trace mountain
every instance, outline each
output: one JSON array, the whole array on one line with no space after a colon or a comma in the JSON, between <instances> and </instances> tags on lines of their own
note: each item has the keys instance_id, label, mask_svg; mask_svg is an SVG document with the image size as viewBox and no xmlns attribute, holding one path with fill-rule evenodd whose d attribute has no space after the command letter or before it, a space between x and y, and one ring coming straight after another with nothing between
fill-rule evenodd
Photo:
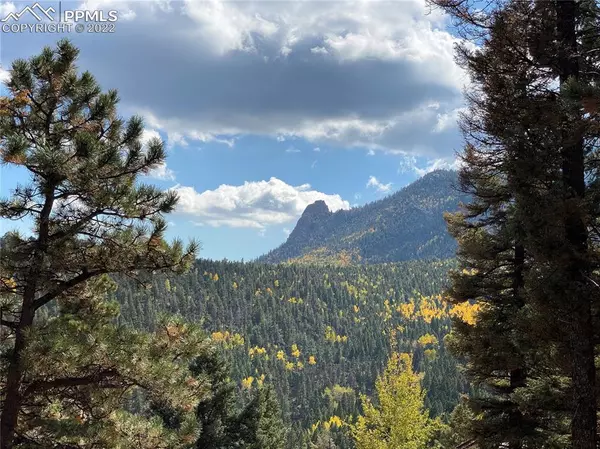
<instances>
[{"instance_id":1,"label":"mountain","mask_svg":"<svg viewBox=\"0 0 600 449\"><path fill-rule=\"evenodd\" d=\"M397 262L406 260L454 257L456 243L447 232L443 212L457 210L460 201L466 201L466 196L456 189L458 179L455 171L437 170L428 174L399 191L385 198L358 208L331 213L324 201L317 201L306 208L286 242L258 259L259 262L273 263L290 262L331 262L337 264Z\"/></svg>"}]
</instances>

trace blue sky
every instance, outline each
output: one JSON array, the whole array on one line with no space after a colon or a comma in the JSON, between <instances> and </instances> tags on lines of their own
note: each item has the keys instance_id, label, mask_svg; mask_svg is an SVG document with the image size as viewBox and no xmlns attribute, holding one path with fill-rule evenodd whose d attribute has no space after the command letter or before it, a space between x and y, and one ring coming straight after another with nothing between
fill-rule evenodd
<instances>
[{"instance_id":1,"label":"blue sky","mask_svg":"<svg viewBox=\"0 0 600 449\"><path fill-rule=\"evenodd\" d=\"M168 146L168 162L145 179L165 189L177 189L181 198L178 210L170 216L169 236L201 240L203 258L253 259L284 242L306 205L323 198L332 210L355 207L394 192L436 167L451 167L462 142L455 121L463 105L462 89L467 79L454 63L452 52L455 39L447 30L447 19L439 12L430 12L424 0L335 2L331 1L179 1L153 0L130 2L91 0L84 3L62 2L63 9L119 11L114 33L1 33L0 38L0 78L7 79L12 60L33 55L63 37L69 37L81 50L79 68L92 71L104 89L119 89L121 115L140 114L146 118L146 137L160 136ZM6 197L17 182L27 182L27 174L10 166L0 168L0 192ZM17 12L30 3L0 2L0 15ZM20 224L2 224L2 232Z\"/></svg>"}]
</instances>

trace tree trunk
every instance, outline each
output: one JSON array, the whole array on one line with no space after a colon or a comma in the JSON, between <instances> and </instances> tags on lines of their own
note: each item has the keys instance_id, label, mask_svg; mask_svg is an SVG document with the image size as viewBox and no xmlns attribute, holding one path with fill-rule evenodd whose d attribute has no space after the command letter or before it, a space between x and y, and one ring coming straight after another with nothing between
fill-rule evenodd
<instances>
[{"instance_id":1,"label":"tree trunk","mask_svg":"<svg viewBox=\"0 0 600 449\"><path fill-rule=\"evenodd\" d=\"M517 242L514 251L514 264L513 283L512 287L515 306L519 308L524 307L524 301L521 295L521 290L523 286L524 282L523 274L525 258L525 251L523 245ZM521 449L523 446L520 440L521 431L523 427L523 415L519 409L517 404L513 403L512 408L509 413L509 426L514 431L516 430L517 439L509 442L509 449ZM513 393L518 388L526 386L526 371L522 366L511 370L509 374L510 378L510 391Z\"/></svg>"},{"instance_id":2,"label":"tree trunk","mask_svg":"<svg viewBox=\"0 0 600 449\"><path fill-rule=\"evenodd\" d=\"M570 352L570 366L573 394L571 432L573 449L597 449L596 390L596 372L594 360L593 330L591 311L591 299L586 287L586 275L590 270L587 245L588 236L587 231L578 202L585 196L583 137L576 125L579 119L567 110L562 119L562 172L565 191L565 227L566 245L571 254L566 254L563 274L569 287L564 299L568 313L566 317L569 335L568 348ZM579 80L578 48L576 34L577 2L572 0L556 0L557 34L559 47L558 66L561 86L570 79ZM573 200L574 208L567 205Z\"/></svg>"},{"instance_id":3,"label":"tree trunk","mask_svg":"<svg viewBox=\"0 0 600 449\"><path fill-rule=\"evenodd\" d=\"M46 188L44 205L40 213L40 222L36 247L33 254L33 260L27 274L23 296L20 318L15 333L15 341L7 371L5 393L5 397L2 406L0 422L0 449L12 449L22 400L21 391L24 371L22 356L26 346L25 333L32 326L35 314L35 299L38 288L38 283L40 272L44 262L49 231L49 220L54 202L54 186L48 184Z\"/></svg>"},{"instance_id":4,"label":"tree trunk","mask_svg":"<svg viewBox=\"0 0 600 449\"><path fill-rule=\"evenodd\" d=\"M25 332L33 321L33 314L23 310L20 322L15 334L15 341L13 353L8 368L7 373L6 392L4 401L0 425L0 449L11 449L12 447L21 401L20 389L22 380L23 370L21 355L25 347Z\"/></svg>"}]
</instances>

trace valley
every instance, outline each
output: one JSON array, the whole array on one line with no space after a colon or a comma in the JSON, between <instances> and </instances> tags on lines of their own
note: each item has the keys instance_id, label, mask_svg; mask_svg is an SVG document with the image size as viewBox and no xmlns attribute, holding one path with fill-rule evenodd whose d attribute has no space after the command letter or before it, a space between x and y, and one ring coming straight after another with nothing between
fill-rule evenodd
<instances>
[{"instance_id":1,"label":"valley","mask_svg":"<svg viewBox=\"0 0 600 449\"><path fill-rule=\"evenodd\" d=\"M360 413L360 394L373 394L374 382L390 355L392 338L397 350L414 354L414 370L424 373L423 385L427 392L426 405L434 416L448 416L469 387L444 343L453 318L471 321L473 310L465 306L450 306L441 296L448 283L447 272L456 266L451 258L432 258L420 260L414 256L420 254L450 256L454 249L441 220L426 217L432 215L442 217L444 210L459 207L452 189L455 173L442 171L430 174L398 193L373 204L345 213L331 214L319 204L309 206L284 246L259 261L250 263L198 260L188 273L178 276L156 274L145 280L147 288L141 289L137 282L121 280L115 297L122 306L121 323L151 331L160 314L178 315L202 325L220 347L232 370L232 376L240 389L251 389L266 381L275 387L284 417L294 436L291 448L307 447L326 432L340 449L354 447L341 423ZM263 262L313 234L330 247L318 257L312 257L314 245L308 241L299 258L276 264ZM378 223L380 238L350 240L342 235ZM405 253L394 253L395 240L410 234ZM374 260L405 259L411 256L415 259L401 262L368 263ZM353 251L367 256L357 261L343 256Z\"/></svg>"}]
</instances>

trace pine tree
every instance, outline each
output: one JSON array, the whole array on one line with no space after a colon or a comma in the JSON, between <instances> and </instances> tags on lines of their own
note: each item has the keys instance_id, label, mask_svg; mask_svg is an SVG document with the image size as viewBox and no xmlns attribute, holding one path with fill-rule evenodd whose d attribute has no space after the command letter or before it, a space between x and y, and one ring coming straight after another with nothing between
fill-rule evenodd
<instances>
[{"instance_id":1,"label":"pine tree","mask_svg":"<svg viewBox=\"0 0 600 449\"><path fill-rule=\"evenodd\" d=\"M200 435L196 443L197 449L214 449L225 448L231 433L236 431L230 427L230 421L235 412L236 407L235 400L235 385L230 379L229 367L217 353L211 353L197 358L192 365L192 371L196 377L206 376L211 380L211 395L199 403L196 410L197 418L200 424Z\"/></svg>"},{"instance_id":2,"label":"pine tree","mask_svg":"<svg viewBox=\"0 0 600 449\"><path fill-rule=\"evenodd\" d=\"M286 442L285 438L287 431L282 419L279 405L273 387L269 385L264 385L255 390L251 399L237 417L233 419L230 425L230 431L232 442L230 442L228 447L235 447L247 449L282 449L286 446Z\"/></svg>"},{"instance_id":3,"label":"pine tree","mask_svg":"<svg viewBox=\"0 0 600 449\"><path fill-rule=\"evenodd\" d=\"M491 444L509 442L519 448L520 435L532 435L527 429L542 429L544 445L567 446L562 434L570 427L572 447L590 449L597 444L593 312L597 306L595 228L588 225L598 219L595 203L597 182L598 116L594 98L598 98L598 8L595 2L557 1L491 2L482 6L455 0L433 0L453 16L464 37L478 43L482 50L472 51L464 44L459 51L459 59L472 75L470 114L463 129L468 141L462 180L476 197L474 204L488 204L500 187L507 191L502 207L482 208L450 219L451 230L460 238L462 265L467 275L454 275L451 293L455 300L479 300L483 306L477 324L470 329L458 329L457 347L466 358L472 375L482 374L493 394L502 401L500 408L496 399L484 411L484 430L496 429L491 435L484 432L479 437ZM507 247L494 243L504 232L514 250L513 257L505 256ZM509 275L513 278L512 287L498 280ZM493 265L476 266L486 259ZM493 380L493 376L505 377L504 381ZM509 216L510 223L498 219ZM513 300L505 295L512 290Z\"/></svg>"},{"instance_id":4,"label":"pine tree","mask_svg":"<svg viewBox=\"0 0 600 449\"><path fill-rule=\"evenodd\" d=\"M524 158L528 150L522 141L529 133L529 142L535 139L535 123L539 117L518 111L529 111L534 103L531 93L537 78L522 61L530 30L527 26L516 27L515 23L530 15L529 5L523 2L496 13L487 38L476 52L464 46L459 49L460 59L476 84L473 90L466 93L470 111L463 116L461 124L468 143L462 156L463 166L460 173L460 187L474 198L461 212L447 216L450 231L459 241L459 269L451 274L453 284L448 292L451 302L476 301L481 308L475 324L457 321L449 342L457 354L467 358L467 371L472 381L483 388L483 393L470 399L471 404L484 418L474 423L473 431L482 447L496 447L502 443L516 449L534 438L539 424L532 416L524 416L515 395L535 373L527 367L528 348L523 339L515 338L515 332L525 314L523 293L524 277L529 269L523 238L523 217L519 214L525 176L531 176L532 169ZM505 42L519 43L510 45Z\"/></svg>"},{"instance_id":5,"label":"pine tree","mask_svg":"<svg viewBox=\"0 0 600 449\"><path fill-rule=\"evenodd\" d=\"M202 352L204 337L194 327L178 321L159 322L156 334L148 335L113 326L119 308L105 299L112 288L105 275L116 273L134 275L145 270L183 271L194 259L196 245L168 244L162 238L167 225L162 215L173 211L178 197L141 183L139 178L165 161L163 142L154 138L145 149L140 140L143 130L142 118L134 117L126 122L117 117L118 92L103 93L90 72L78 74L75 64L79 51L67 41L60 41L55 49L48 48L29 60L14 60L7 85L11 95L0 100L0 150L3 163L17 166L30 175L26 183L17 187L10 198L0 201L0 218L16 220L31 220L34 226L31 236L13 232L5 234L0 254L1 297L0 312L3 337L0 384L2 395L0 449L35 445L69 447L85 446L124 447L126 435L146 434L145 447L177 447L174 437L167 437L154 420L128 414L122 408L122 396L133 388L141 388L193 416L193 403L205 394L206 384L190 380L187 361ZM186 425L185 439L194 438L190 426Z\"/></svg>"}]
</instances>

